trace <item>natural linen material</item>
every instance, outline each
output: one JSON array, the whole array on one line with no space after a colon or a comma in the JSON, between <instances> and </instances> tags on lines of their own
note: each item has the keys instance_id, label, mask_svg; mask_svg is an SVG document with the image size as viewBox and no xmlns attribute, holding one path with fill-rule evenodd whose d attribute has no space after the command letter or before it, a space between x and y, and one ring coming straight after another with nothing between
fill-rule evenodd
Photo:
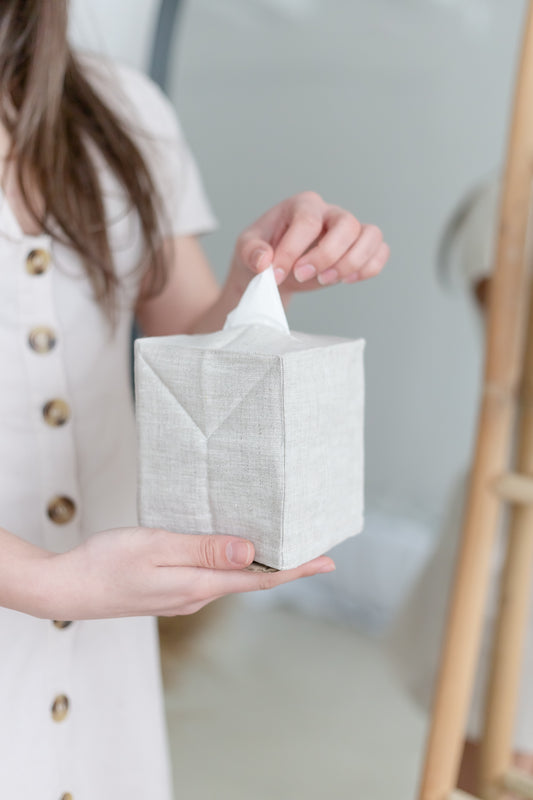
<instances>
[{"instance_id":1,"label":"natural linen material","mask_svg":"<svg viewBox=\"0 0 533 800\"><path fill-rule=\"evenodd\" d=\"M251 281L237 308L229 315L224 330L211 334L183 335L138 339L135 344L135 374L139 461L138 505L140 524L184 533L233 534L253 541L256 561L277 569L293 568L319 555L363 528L363 420L364 404L363 341L290 332L271 268Z\"/></svg>"}]
</instances>

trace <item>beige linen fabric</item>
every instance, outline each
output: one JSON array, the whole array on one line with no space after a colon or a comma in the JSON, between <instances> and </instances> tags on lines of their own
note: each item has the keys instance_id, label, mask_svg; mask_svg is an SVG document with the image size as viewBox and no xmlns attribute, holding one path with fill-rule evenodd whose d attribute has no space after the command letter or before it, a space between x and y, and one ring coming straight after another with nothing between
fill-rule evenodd
<instances>
[{"instance_id":1,"label":"beige linen fabric","mask_svg":"<svg viewBox=\"0 0 533 800\"><path fill-rule=\"evenodd\" d=\"M136 341L135 362L139 465L138 507L141 524L188 533L227 533L247 537L255 543L257 561L279 569L292 568L316 556L361 530L363 521L363 433L364 389L363 358L364 342L294 333L289 335L266 325L248 325L211 334L143 339Z\"/></svg>"}]
</instances>

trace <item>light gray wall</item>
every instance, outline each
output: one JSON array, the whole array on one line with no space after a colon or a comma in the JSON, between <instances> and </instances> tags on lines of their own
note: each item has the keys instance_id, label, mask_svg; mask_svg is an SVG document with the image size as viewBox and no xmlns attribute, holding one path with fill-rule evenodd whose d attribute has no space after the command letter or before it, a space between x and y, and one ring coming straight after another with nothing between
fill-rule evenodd
<instances>
[{"instance_id":1,"label":"light gray wall","mask_svg":"<svg viewBox=\"0 0 533 800\"><path fill-rule=\"evenodd\" d=\"M465 297L441 288L435 276L435 254L441 231L451 210L466 190L502 161L523 0L304 0L189 0L172 62L170 91L197 157L222 228L205 243L217 273L223 277L237 233L265 209L288 194L310 187L383 228L394 253L384 275L363 285L336 287L296 299L289 315L292 328L367 338L367 457L368 505L431 520L443 509L451 480L466 463L471 446L479 370L477 328ZM100 46L134 63L147 64L145 43L151 34L153 1L93 3L93 25L106 31Z\"/></svg>"},{"instance_id":2,"label":"light gray wall","mask_svg":"<svg viewBox=\"0 0 533 800\"><path fill-rule=\"evenodd\" d=\"M479 368L477 332L468 304L462 294L444 291L435 278L436 247L448 214L464 192L502 160L519 27L524 7L522 0L456 0L322 0L294 2L191 0L172 68L171 94L200 161L222 228L206 245L216 268L222 276L236 235L243 226L278 199L302 189L314 188L329 200L353 210L362 220L379 223L392 247L392 258L384 275L363 285L336 287L297 299L289 316L292 328L367 338L367 472L369 505L432 518L444 505L450 481L467 460L471 446Z\"/></svg>"}]
</instances>

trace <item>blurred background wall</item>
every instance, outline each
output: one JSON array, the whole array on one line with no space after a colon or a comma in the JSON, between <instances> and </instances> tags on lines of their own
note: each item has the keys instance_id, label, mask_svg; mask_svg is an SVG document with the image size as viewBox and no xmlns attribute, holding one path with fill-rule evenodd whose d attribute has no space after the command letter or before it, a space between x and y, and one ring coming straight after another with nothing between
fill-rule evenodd
<instances>
[{"instance_id":1,"label":"blurred background wall","mask_svg":"<svg viewBox=\"0 0 533 800\"><path fill-rule=\"evenodd\" d=\"M201 167L221 228L204 243L216 271L222 280L237 233L265 209L289 194L309 188L382 228L393 254L384 275L360 285L336 287L297 298L289 313L291 328L366 339L367 409L366 435L368 528L375 544L360 544L358 553L390 565L383 577L384 585L398 568L398 554L414 565L440 521L452 482L467 464L473 437L481 355L478 324L465 291L443 287L436 275L436 253L442 230L452 210L472 185L492 172L502 162L521 21L526 4L519 0L281 0L184 0L171 53L168 89ZM146 69L159 4L156 0L73 0L72 36L77 43Z\"/></svg>"}]
</instances>

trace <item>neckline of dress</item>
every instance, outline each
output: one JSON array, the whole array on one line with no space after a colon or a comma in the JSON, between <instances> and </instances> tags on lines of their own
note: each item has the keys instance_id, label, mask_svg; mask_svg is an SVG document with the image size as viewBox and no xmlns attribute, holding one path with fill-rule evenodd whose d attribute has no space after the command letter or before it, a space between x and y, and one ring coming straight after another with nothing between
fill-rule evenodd
<instances>
[{"instance_id":1,"label":"neckline of dress","mask_svg":"<svg viewBox=\"0 0 533 800\"><path fill-rule=\"evenodd\" d=\"M2 186L0 184L0 218L3 218L7 234L12 237L18 240L48 241L50 237L47 233L43 232L34 234L26 233L23 229L10 203Z\"/></svg>"}]
</instances>

